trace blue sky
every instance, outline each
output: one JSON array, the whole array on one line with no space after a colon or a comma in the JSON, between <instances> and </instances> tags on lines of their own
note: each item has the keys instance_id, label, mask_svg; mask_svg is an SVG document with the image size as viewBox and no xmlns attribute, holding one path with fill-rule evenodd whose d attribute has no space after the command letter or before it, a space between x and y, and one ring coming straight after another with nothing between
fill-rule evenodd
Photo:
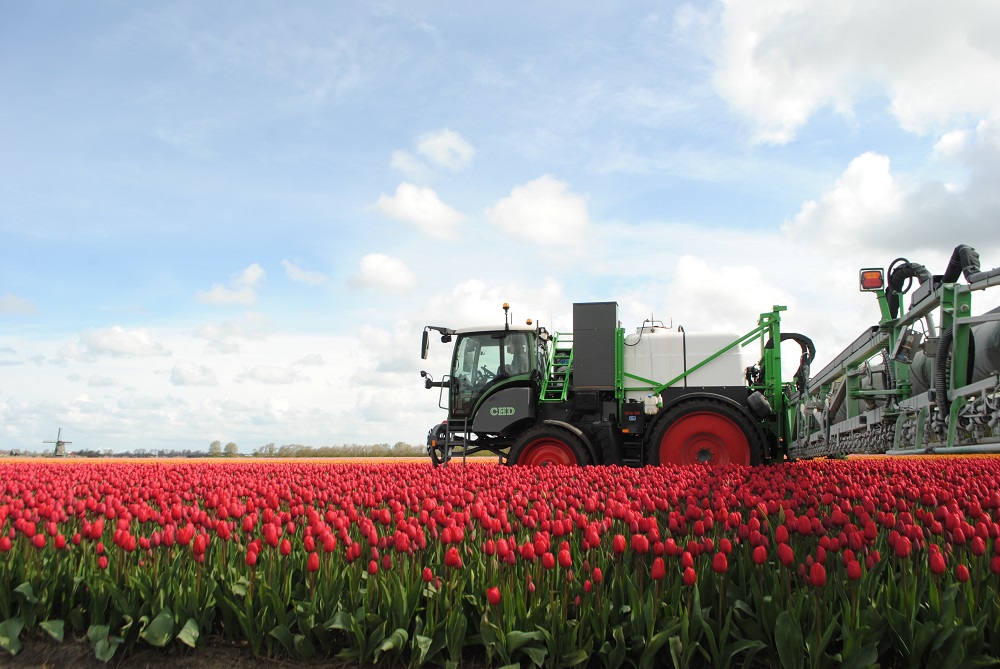
<instances>
[{"instance_id":1,"label":"blue sky","mask_svg":"<svg viewBox=\"0 0 1000 669\"><path fill-rule=\"evenodd\" d=\"M816 339L821 365L878 317L870 298L855 291L856 269L907 256L939 273L956 243L973 244L988 267L1000 264L1000 68L1000 7L992 2L735 0L715 3L454 3L70 2L4 3L0 11L0 448L36 449L61 426L77 448L205 448L211 440L236 441L244 453L264 444L419 443L441 413L416 374L423 365L438 376L446 365L442 348L425 364L416 355L423 324L501 323L501 303L554 329L569 329L572 301L617 300L627 328L652 315L697 330L746 332L772 303L789 305L785 324Z\"/></svg>"}]
</instances>

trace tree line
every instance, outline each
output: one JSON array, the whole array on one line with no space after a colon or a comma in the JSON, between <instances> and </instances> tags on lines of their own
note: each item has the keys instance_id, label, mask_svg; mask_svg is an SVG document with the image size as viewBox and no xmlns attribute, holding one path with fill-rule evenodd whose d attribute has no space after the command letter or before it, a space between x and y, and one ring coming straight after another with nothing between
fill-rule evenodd
<instances>
[{"instance_id":1,"label":"tree line","mask_svg":"<svg viewBox=\"0 0 1000 669\"><path fill-rule=\"evenodd\" d=\"M91 458L236 458L246 457L267 458L367 458L420 457L427 455L426 447L399 441L394 444L383 443L369 444L350 444L316 447L298 444L276 445L271 443L255 448L248 456L240 453L238 445L233 441L223 445L220 440L211 441L207 450L189 449L149 449L140 447L125 451L114 451L110 449L78 449L67 454L72 457ZM52 457L50 448L39 451L0 451L0 455L27 457Z\"/></svg>"}]
</instances>

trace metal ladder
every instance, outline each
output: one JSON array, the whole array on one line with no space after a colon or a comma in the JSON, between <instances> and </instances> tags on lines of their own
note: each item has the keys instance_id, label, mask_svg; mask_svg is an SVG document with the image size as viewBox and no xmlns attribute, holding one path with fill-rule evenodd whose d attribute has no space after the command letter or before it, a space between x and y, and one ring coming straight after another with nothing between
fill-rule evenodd
<instances>
[{"instance_id":1,"label":"metal ladder","mask_svg":"<svg viewBox=\"0 0 1000 669\"><path fill-rule=\"evenodd\" d=\"M572 368L573 358L573 342L571 333L556 333L552 341L552 347L547 366L547 373L544 379L540 396L540 401L556 402L566 400L569 389L569 379Z\"/></svg>"}]
</instances>

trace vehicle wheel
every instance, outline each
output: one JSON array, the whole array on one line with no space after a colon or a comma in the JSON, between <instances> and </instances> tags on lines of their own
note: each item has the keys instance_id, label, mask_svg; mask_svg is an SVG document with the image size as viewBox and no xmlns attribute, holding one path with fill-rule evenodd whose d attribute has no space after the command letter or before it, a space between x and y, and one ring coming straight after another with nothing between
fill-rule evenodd
<instances>
[{"instance_id":1,"label":"vehicle wheel","mask_svg":"<svg viewBox=\"0 0 1000 669\"><path fill-rule=\"evenodd\" d=\"M760 463L764 445L763 436L752 420L737 408L722 401L707 399L697 399L682 402L672 407L658 420L651 439L647 446L647 463L655 465L666 464L707 464L722 465L731 464L756 465Z\"/></svg>"},{"instance_id":2,"label":"vehicle wheel","mask_svg":"<svg viewBox=\"0 0 1000 669\"><path fill-rule=\"evenodd\" d=\"M581 466L590 463L583 446L576 436L567 431L546 426L539 426L526 431L511 448L507 460L508 465L538 466L543 465L574 465Z\"/></svg>"},{"instance_id":3,"label":"vehicle wheel","mask_svg":"<svg viewBox=\"0 0 1000 669\"><path fill-rule=\"evenodd\" d=\"M430 447L430 438L428 441L428 450L433 467L437 467L446 464L450 458L450 454L447 450L444 445L447 439L447 433L444 424L440 424L433 430L436 445Z\"/></svg>"},{"instance_id":4,"label":"vehicle wheel","mask_svg":"<svg viewBox=\"0 0 1000 669\"><path fill-rule=\"evenodd\" d=\"M437 467L446 464L449 459L448 455L442 447L435 446L430 449L430 455L433 467Z\"/></svg>"}]
</instances>

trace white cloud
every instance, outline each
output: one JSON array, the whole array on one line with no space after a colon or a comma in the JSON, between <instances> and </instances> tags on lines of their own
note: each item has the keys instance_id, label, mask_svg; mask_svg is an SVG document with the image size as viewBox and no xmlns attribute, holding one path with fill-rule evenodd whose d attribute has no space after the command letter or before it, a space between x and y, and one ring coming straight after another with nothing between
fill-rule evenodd
<instances>
[{"instance_id":1,"label":"white cloud","mask_svg":"<svg viewBox=\"0 0 1000 669\"><path fill-rule=\"evenodd\" d=\"M139 328L128 330L120 326L116 325L110 328L96 331L81 338L79 344L72 344L64 349L64 354L68 357L87 357L103 355L136 357L159 356L169 355L170 351L161 344L153 340L148 330L144 328Z\"/></svg>"},{"instance_id":2,"label":"white cloud","mask_svg":"<svg viewBox=\"0 0 1000 669\"><path fill-rule=\"evenodd\" d=\"M36 312L36 307L34 303L11 293L7 293L0 297L0 314L32 314Z\"/></svg>"},{"instance_id":3,"label":"white cloud","mask_svg":"<svg viewBox=\"0 0 1000 669\"><path fill-rule=\"evenodd\" d=\"M486 214L490 221L502 231L516 237L544 245L554 245L558 244L577 245L583 241L589 225L585 197L570 192L566 183L547 174L512 190L510 195L486 210Z\"/></svg>"},{"instance_id":4,"label":"white cloud","mask_svg":"<svg viewBox=\"0 0 1000 669\"><path fill-rule=\"evenodd\" d=\"M110 377L94 374L89 377L87 384L90 387L112 387L117 385L116 381Z\"/></svg>"},{"instance_id":5,"label":"white cloud","mask_svg":"<svg viewBox=\"0 0 1000 669\"><path fill-rule=\"evenodd\" d=\"M965 130L956 130L943 134L936 143L933 150L934 156L947 158L956 156L967 146L968 134Z\"/></svg>"},{"instance_id":6,"label":"white cloud","mask_svg":"<svg viewBox=\"0 0 1000 669\"><path fill-rule=\"evenodd\" d=\"M409 178L419 182L426 180L433 171L433 167L442 168L451 171L459 171L470 164L475 154L474 147L458 133L448 128L423 134L417 138L417 153L429 162L431 166L407 151L397 150L392 153L390 161L391 168L401 172Z\"/></svg>"},{"instance_id":7,"label":"white cloud","mask_svg":"<svg viewBox=\"0 0 1000 669\"><path fill-rule=\"evenodd\" d=\"M299 374L294 368L271 365L257 365L247 369L234 380L238 383L244 383L249 381L273 385L292 384L306 379Z\"/></svg>"},{"instance_id":8,"label":"white cloud","mask_svg":"<svg viewBox=\"0 0 1000 669\"><path fill-rule=\"evenodd\" d=\"M695 318L699 320L698 329L742 335L756 324L760 313L774 304L794 307L796 299L788 290L775 284L784 280L784 275L765 276L761 268L753 265L717 264L717 259L710 260L694 255L684 255L679 260L674 271L674 278L667 289L663 301L677 319L674 325L683 325L690 330ZM705 305L711 305L711 314L705 314Z\"/></svg>"},{"instance_id":9,"label":"white cloud","mask_svg":"<svg viewBox=\"0 0 1000 669\"><path fill-rule=\"evenodd\" d=\"M404 181L397 188L394 196L381 195L374 206L383 213L395 219L414 225L424 233L432 237L443 239L453 238L459 225L463 222L464 218L460 213L442 201L433 189L414 185Z\"/></svg>"},{"instance_id":10,"label":"white cloud","mask_svg":"<svg viewBox=\"0 0 1000 669\"><path fill-rule=\"evenodd\" d=\"M392 294L405 294L415 286L417 282L416 276L402 260L381 253L373 253L364 256L360 262L360 274L349 281L351 285L363 289L368 288Z\"/></svg>"},{"instance_id":11,"label":"white cloud","mask_svg":"<svg viewBox=\"0 0 1000 669\"><path fill-rule=\"evenodd\" d=\"M292 365L297 366L322 366L326 364L325 360L321 354L309 354L293 362Z\"/></svg>"},{"instance_id":12,"label":"white cloud","mask_svg":"<svg viewBox=\"0 0 1000 669\"><path fill-rule=\"evenodd\" d=\"M721 19L722 37L715 78L716 88L735 110L752 121L757 141L784 143L819 109L828 105L849 116L855 103L866 95L887 93L891 112L903 128L920 134L958 117L983 117L1000 106L1000 50L995 49L995 36L1000 28L1000 4L987 2L940 3L934 0L889 0L874 3L863 0L832 2L788 0L725 0Z\"/></svg>"},{"instance_id":13,"label":"white cloud","mask_svg":"<svg viewBox=\"0 0 1000 669\"><path fill-rule=\"evenodd\" d=\"M1000 121L984 121L978 125L975 133L963 136L953 134L937 143L941 149L933 155L937 164L966 174L960 183L893 174L888 156L868 152L853 159L838 179L819 199L805 202L797 214L782 226L782 230L799 242L838 253L861 246L891 252L904 246L920 249L949 249L960 243L971 244L984 252L996 247L996 221L1000 220L1000 195L995 186L1000 177Z\"/></svg>"},{"instance_id":14,"label":"white cloud","mask_svg":"<svg viewBox=\"0 0 1000 669\"><path fill-rule=\"evenodd\" d=\"M390 167L395 170L401 172L410 179L418 182L426 180L429 173L429 168L425 164L410 153L402 150L397 150L392 153L390 161Z\"/></svg>"},{"instance_id":15,"label":"white cloud","mask_svg":"<svg viewBox=\"0 0 1000 669\"><path fill-rule=\"evenodd\" d=\"M467 166L475 156L475 149L458 133L449 129L443 129L438 131L427 133L419 137L417 144L418 151L436 165L452 170L458 170Z\"/></svg>"},{"instance_id":16,"label":"white cloud","mask_svg":"<svg viewBox=\"0 0 1000 669\"><path fill-rule=\"evenodd\" d=\"M808 239L834 248L852 246L869 241L883 239L887 233L896 228L903 206L903 192L890 172L889 157L870 152L854 158L832 188L818 200L804 203L797 215L783 226L783 230L794 237Z\"/></svg>"},{"instance_id":17,"label":"white cloud","mask_svg":"<svg viewBox=\"0 0 1000 669\"><path fill-rule=\"evenodd\" d=\"M170 382L176 386L215 386L219 385L218 381L214 372L206 366L190 361L177 361L172 370L170 376Z\"/></svg>"},{"instance_id":18,"label":"white cloud","mask_svg":"<svg viewBox=\"0 0 1000 669\"><path fill-rule=\"evenodd\" d=\"M229 286L225 286L221 284L214 284L210 290L196 292L196 298L200 301L208 304L219 305L242 305L247 306L255 304L257 300L257 289L266 272L259 264L253 263L231 279Z\"/></svg>"},{"instance_id":19,"label":"white cloud","mask_svg":"<svg viewBox=\"0 0 1000 669\"><path fill-rule=\"evenodd\" d=\"M234 338L241 339L251 339L258 340L265 339L274 327L269 318L260 312L250 311L241 320L225 321L218 324L204 325L194 331L194 336L203 339L207 339L215 342L230 340Z\"/></svg>"},{"instance_id":20,"label":"white cloud","mask_svg":"<svg viewBox=\"0 0 1000 669\"><path fill-rule=\"evenodd\" d=\"M291 280L313 286L321 285L327 281L328 277L324 274L320 272L307 270L302 268L288 260L282 260L281 263L285 269L287 275Z\"/></svg>"}]
</instances>

